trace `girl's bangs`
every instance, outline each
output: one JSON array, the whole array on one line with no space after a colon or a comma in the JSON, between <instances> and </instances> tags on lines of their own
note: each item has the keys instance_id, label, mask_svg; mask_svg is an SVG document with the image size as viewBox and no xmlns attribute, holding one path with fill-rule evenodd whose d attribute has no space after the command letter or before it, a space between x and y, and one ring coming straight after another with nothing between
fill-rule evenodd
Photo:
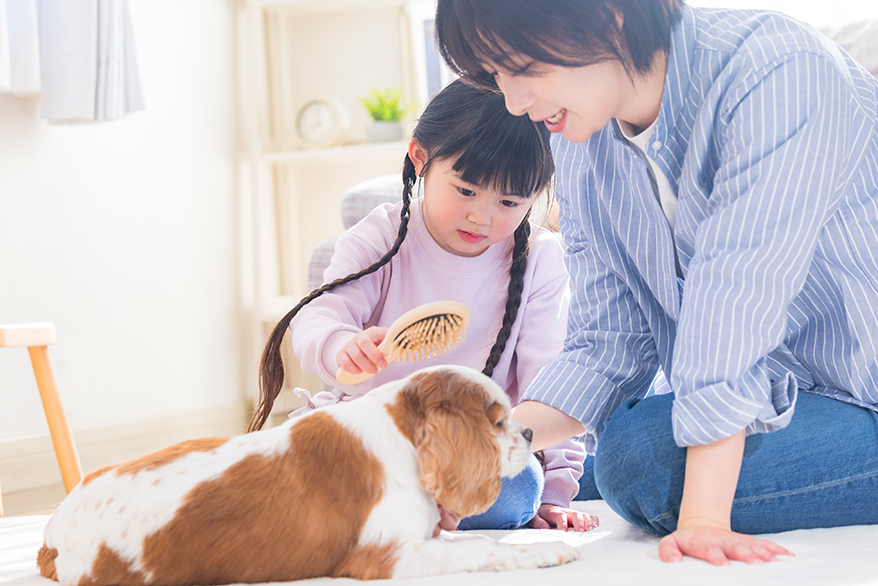
<instances>
[{"instance_id":1,"label":"girl's bangs","mask_svg":"<svg viewBox=\"0 0 878 586\"><path fill-rule=\"evenodd\" d=\"M475 153L467 151L458 158L453 168L465 182L485 188L489 187L502 194L519 196L529 198L540 192L548 186L551 176L541 173L541 169L509 164L513 159L498 156L483 152Z\"/></svg>"},{"instance_id":2,"label":"girl's bangs","mask_svg":"<svg viewBox=\"0 0 878 586\"><path fill-rule=\"evenodd\" d=\"M540 129L525 116L514 124L492 130L487 128L471 141L458 156L452 168L465 182L485 188L491 188L503 194L530 197L546 188L550 182L554 168L547 142L547 137L539 138Z\"/></svg>"}]
</instances>

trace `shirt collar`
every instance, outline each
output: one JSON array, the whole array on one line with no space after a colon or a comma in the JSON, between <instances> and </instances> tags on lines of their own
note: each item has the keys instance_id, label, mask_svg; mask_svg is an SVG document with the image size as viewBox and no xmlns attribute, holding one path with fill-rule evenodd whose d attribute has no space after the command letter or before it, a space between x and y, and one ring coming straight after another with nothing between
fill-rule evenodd
<instances>
[{"instance_id":1,"label":"shirt collar","mask_svg":"<svg viewBox=\"0 0 878 586\"><path fill-rule=\"evenodd\" d=\"M666 143L666 134L684 105L684 96L688 94L696 44L695 37L695 16L691 7L683 5L681 18L672 29L666 76L658 122L656 129L655 139Z\"/></svg>"}]
</instances>

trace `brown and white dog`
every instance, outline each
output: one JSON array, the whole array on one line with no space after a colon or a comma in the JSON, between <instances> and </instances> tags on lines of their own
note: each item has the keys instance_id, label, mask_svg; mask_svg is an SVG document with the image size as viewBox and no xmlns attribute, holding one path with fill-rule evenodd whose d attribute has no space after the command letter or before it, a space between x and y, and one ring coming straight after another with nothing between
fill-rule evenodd
<instances>
[{"instance_id":1,"label":"brown and white dog","mask_svg":"<svg viewBox=\"0 0 878 586\"><path fill-rule=\"evenodd\" d=\"M371 579L414 577L454 572L546 567L578 559L576 550L561 543L514 545L442 532L438 538L432 537L440 517L437 503L459 518L484 512L498 498L502 476L511 477L523 470L529 458L530 431L509 419L510 403L500 387L475 369L445 366L422 370L405 379L376 388L360 399L323 408L270 429L231 438L207 438L184 442L140 459L91 473L70 493L46 526L38 561L40 573L67 586L196 585L284 581L326 576Z\"/></svg>"}]
</instances>

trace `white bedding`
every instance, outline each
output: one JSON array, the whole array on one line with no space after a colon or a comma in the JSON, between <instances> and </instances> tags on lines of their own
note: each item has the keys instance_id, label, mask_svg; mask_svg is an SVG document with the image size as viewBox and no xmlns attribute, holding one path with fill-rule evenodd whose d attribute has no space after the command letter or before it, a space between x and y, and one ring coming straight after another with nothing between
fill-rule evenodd
<instances>
[{"instance_id":1,"label":"white bedding","mask_svg":"<svg viewBox=\"0 0 878 586\"><path fill-rule=\"evenodd\" d=\"M755 586L785 584L800 586L823 585L878 585L878 525L787 532L768 537L797 555L772 564L753 566L735 562L729 567L713 567L706 563L690 559L676 565L659 562L657 547L658 539L629 525L614 513L601 501L589 501L573 505L580 510L600 516L601 526L592 532L580 534L533 530L478 532L503 541L531 542L541 540L563 540L580 550L581 560L555 568L509 572L447 575L423 579L391 581L396 585L424 586L440 584L459 586L537 586L546 584L603 586L607 585L670 586L697 584L707 586ZM40 577L35 570L35 556L41 542L42 529L49 516L0 518L0 584L7 586L51 586L54 582ZM344 579L316 579L296 583L302 586L323 584L341 586L360 582Z\"/></svg>"}]
</instances>

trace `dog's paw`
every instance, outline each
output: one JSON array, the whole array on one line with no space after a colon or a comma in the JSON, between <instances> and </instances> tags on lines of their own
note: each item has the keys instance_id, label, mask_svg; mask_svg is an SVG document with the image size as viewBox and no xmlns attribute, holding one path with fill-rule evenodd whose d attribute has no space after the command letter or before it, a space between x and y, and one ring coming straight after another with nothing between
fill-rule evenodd
<instances>
[{"instance_id":1,"label":"dog's paw","mask_svg":"<svg viewBox=\"0 0 878 586\"><path fill-rule=\"evenodd\" d=\"M579 551L561 542L540 543L521 545L504 545L505 554L501 559L495 560L499 566L493 569L497 571L550 567L565 564L579 559Z\"/></svg>"},{"instance_id":2,"label":"dog's paw","mask_svg":"<svg viewBox=\"0 0 878 586\"><path fill-rule=\"evenodd\" d=\"M549 543L541 543L519 546L522 552L522 557L526 558L530 563L524 567L547 567L565 564L579 559L579 552L575 549L561 542L553 542Z\"/></svg>"}]
</instances>

